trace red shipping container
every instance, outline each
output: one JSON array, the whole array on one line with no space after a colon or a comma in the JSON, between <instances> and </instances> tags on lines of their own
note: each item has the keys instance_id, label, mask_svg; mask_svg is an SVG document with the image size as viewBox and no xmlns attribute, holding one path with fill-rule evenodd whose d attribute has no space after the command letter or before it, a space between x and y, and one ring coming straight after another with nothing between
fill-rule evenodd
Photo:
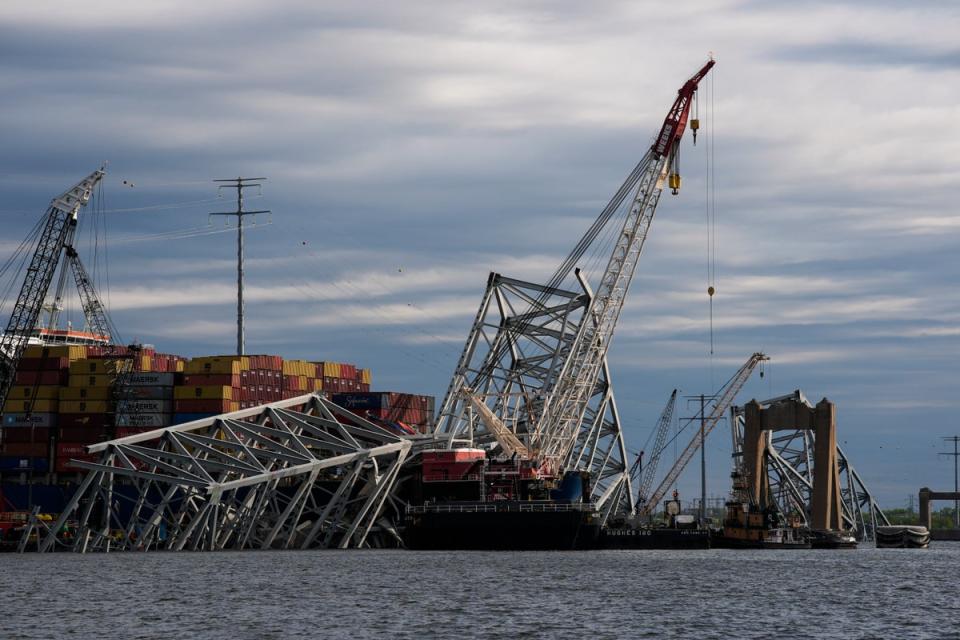
<instances>
[{"instance_id":1,"label":"red shipping container","mask_svg":"<svg viewBox=\"0 0 960 640\"><path fill-rule=\"evenodd\" d=\"M55 371L63 369L69 369L69 358L65 357L56 358L52 357L46 358L22 358L18 365L18 371Z\"/></svg>"},{"instance_id":2,"label":"red shipping container","mask_svg":"<svg viewBox=\"0 0 960 640\"><path fill-rule=\"evenodd\" d=\"M60 442L57 446L57 458L63 457L66 458L87 455L87 443L79 442Z\"/></svg>"},{"instance_id":3,"label":"red shipping container","mask_svg":"<svg viewBox=\"0 0 960 640\"><path fill-rule=\"evenodd\" d=\"M49 440L52 430L48 427L18 427L14 428L4 428L2 438L4 443L45 443Z\"/></svg>"},{"instance_id":4,"label":"red shipping container","mask_svg":"<svg viewBox=\"0 0 960 640\"><path fill-rule=\"evenodd\" d=\"M221 386L240 387L242 380L242 374L238 375L222 374L186 374L183 383L186 386Z\"/></svg>"},{"instance_id":5,"label":"red shipping container","mask_svg":"<svg viewBox=\"0 0 960 640\"><path fill-rule=\"evenodd\" d=\"M58 425L62 427L104 428L110 421L110 417L105 414L97 414L93 413L87 414L60 413L58 417Z\"/></svg>"},{"instance_id":6,"label":"red shipping container","mask_svg":"<svg viewBox=\"0 0 960 640\"><path fill-rule=\"evenodd\" d=\"M3 454L7 456L40 457L46 457L48 452L48 442L43 442L39 443L3 443Z\"/></svg>"},{"instance_id":7,"label":"red shipping container","mask_svg":"<svg viewBox=\"0 0 960 640\"><path fill-rule=\"evenodd\" d=\"M84 454L73 455L66 457L56 457L55 470L58 473L83 473L85 470L71 464L72 460L76 460L90 462L97 462L99 455L83 453Z\"/></svg>"},{"instance_id":8,"label":"red shipping container","mask_svg":"<svg viewBox=\"0 0 960 640\"><path fill-rule=\"evenodd\" d=\"M107 436L105 428L66 427L59 428L59 438L60 442L93 443L100 442L106 440Z\"/></svg>"},{"instance_id":9,"label":"red shipping container","mask_svg":"<svg viewBox=\"0 0 960 640\"><path fill-rule=\"evenodd\" d=\"M119 438L158 430L158 428L148 427L118 427L116 431L116 437Z\"/></svg>"},{"instance_id":10,"label":"red shipping container","mask_svg":"<svg viewBox=\"0 0 960 640\"><path fill-rule=\"evenodd\" d=\"M20 385L64 385L68 382L69 370L54 370L52 371L17 371L15 379L15 384Z\"/></svg>"},{"instance_id":11,"label":"red shipping container","mask_svg":"<svg viewBox=\"0 0 960 640\"><path fill-rule=\"evenodd\" d=\"M225 399L191 399L187 400L174 400L174 409L176 413L207 413L218 414L232 411L232 401Z\"/></svg>"}]
</instances>

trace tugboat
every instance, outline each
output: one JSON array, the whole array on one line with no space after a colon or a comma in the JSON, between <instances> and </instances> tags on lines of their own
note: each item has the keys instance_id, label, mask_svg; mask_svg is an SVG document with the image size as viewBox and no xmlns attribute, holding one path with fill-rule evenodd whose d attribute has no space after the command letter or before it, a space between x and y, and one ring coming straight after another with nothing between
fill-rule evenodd
<instances>
[{"instance_id":1,"label":"tugboat","mask_svg":"<svg viewBox=\"0 0 960 640\"><path fill-rule=\"evenodd\" d=\"M725 503L726 511L722 529L714 533L711 543L713 547L722 548L773 549L811 549L811 543L804 535L800 527L801 523L798 517L786 517L774 508L762 507L751 500L745 479L739 471L734 471L732 475L733 481L733 498Z\"/></svg>"},{"instance_id":2,"label":"tugboat","mask_svg":"<svg viewBox=\"0 0 960 640\"><path fill-rule=\"evenodd\" d=\"M847 531L819 530L811 530L809 533L812 548L817 549L853 549L857 548L857 539Z\"/></svg>"}]
</instances>

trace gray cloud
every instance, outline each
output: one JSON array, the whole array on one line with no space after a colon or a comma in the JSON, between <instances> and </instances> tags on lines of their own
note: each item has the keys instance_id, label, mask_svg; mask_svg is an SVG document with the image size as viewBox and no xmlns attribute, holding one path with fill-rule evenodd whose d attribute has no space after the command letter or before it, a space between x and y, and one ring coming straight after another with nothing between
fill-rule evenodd
<instances>
[{"instance_id":1,"label":"gray cloud","mask_svg":"<svg viewBox=\"0 0 960 640\"><path fill-rule=\"evenodd\" d=\"M8 6L0 17L0 138L0 182L4 256L23 236L55 194L109 158L104 204L109 246L109 297L122 333L186 355L232 349L233 234L195 235L211 211L224 209L209 179L252 173L271 177L256 207L273 209L273 221L248 235L249 343L251 349L372 365L378 386L442 394L490 269L529 280L546 279L644 151L683 78L715 50L719 276L715 310L716 355L709 359L705 272L704 141L683 150L684 191L663 199L615 344L614 373L632 447L643 441L672 387L701 392L722 381L752 351L763 348L775 356L768 377L751 381L743 398L804 388L810 397L830 396L841 403L842 433L860 473L890 501L938 481L925 448L895 460L887 453L911 439L933 444L959 408L950 389L960 326L957 191L960 140L949 131L957 116L957 11L940 4L683 2L672 20L649 20L663 8L654 2L408 3L228 3L111 3ZM94 261L93 211L84 213L83 254L107 289L102 247ZM727 490L726 439L718 437L711 463L717 493Z\"/></svg>"},{"instance_id":2,"label":"gray cloud","mask_svg":"<svg viewBox=\"0 0 960 640\"><path fill-rule=\"evenodd\" d=\"M871 42L841 41L810 45L801 45L777 48L773 53L782 60L809 63L819 63L861 66L906 66L939 70L960 70L960 48L943 51L933 51L920 47L910 47Z\"/></svg>"}]
</instances>

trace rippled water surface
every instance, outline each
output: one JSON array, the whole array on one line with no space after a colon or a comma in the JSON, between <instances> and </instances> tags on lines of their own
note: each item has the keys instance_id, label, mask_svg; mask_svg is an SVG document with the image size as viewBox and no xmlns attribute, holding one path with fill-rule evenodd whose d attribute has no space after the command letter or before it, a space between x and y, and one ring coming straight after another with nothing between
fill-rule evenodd
<instances>
[{"instance_id":1,"label":"rippled water surface","mask_svg":"<svg viewBox=\"0 0 960 640\"><path fill-rule=\"evenodd\" d=\"M860 549L855 551L682 551L529 552L525 553L376 551L105 554L0 555L3 594L0 600L0 638L464 638L960 638L960 543L940 543L925 551Z\"/></svg>"}]
</instances>

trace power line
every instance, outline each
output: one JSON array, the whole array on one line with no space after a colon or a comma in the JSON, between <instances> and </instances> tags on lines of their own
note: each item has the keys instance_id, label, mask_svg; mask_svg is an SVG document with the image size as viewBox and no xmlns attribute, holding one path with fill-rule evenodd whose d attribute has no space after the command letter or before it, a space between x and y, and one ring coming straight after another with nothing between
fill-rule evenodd
<instances>
[{"instance_id":1,"label":"power line","mask_svg":"<svg viewBox=\"0 0 960 640\"><path fill-rule=\"evenodd\" d=\"M218 190L224 188L235 188L237 192L237 210L233 212L213 212L208 215L225 216L236 216L238 233L238 278L237 329L237 354L243 356L245 351L243 286L244 282L243 259L243 218L248 215L265 214L272 213L268 210L243 211L243 190L247 188L256 187L260 189L266 177L252 178L238 177L234 179L215 179L214 183L225 183L218 187Z\"/></svg>"}]
</instances>

